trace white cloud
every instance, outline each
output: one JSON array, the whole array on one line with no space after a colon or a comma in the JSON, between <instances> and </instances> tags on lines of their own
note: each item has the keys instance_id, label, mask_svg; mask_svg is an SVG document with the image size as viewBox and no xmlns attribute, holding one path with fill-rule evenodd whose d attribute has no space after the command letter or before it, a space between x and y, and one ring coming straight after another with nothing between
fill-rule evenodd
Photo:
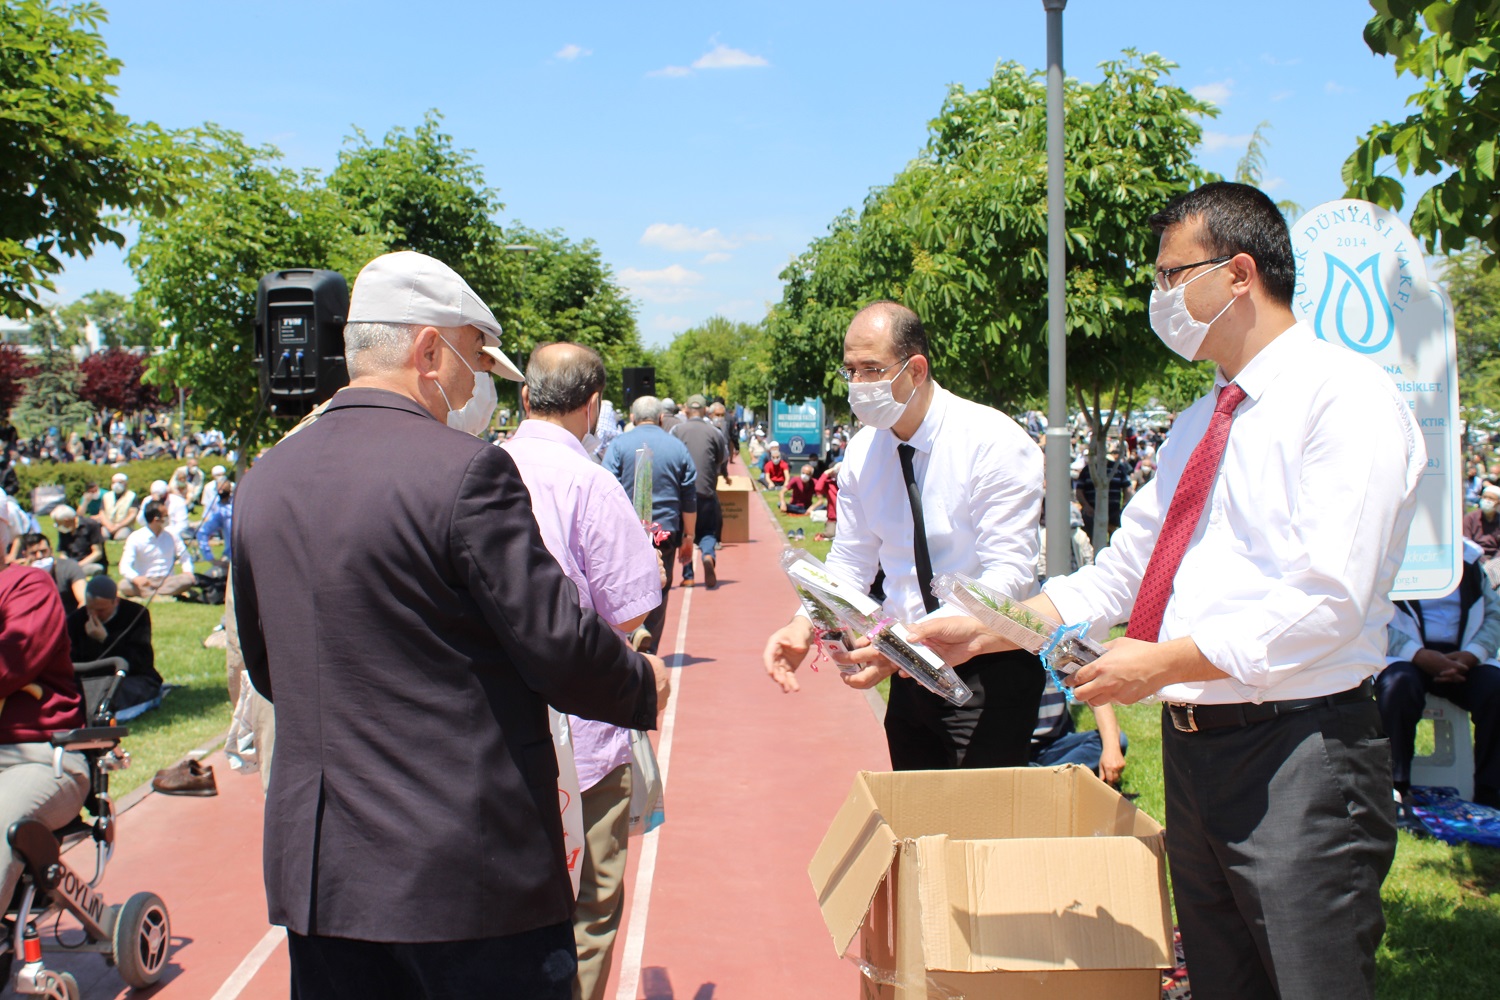
<instances>
[{"instance_id":1,"label":"white cloud","mask_svg":"<svg viewBox=\"0 0 1500 1000\"><path fill-rule=\"evenodd\" d=\"M567 61L572 61L580 57L592 55L592 50L585 49L578 45L570 43L566 45L555 54L555 58Z\"/></svg>"},{"instance_id":2,"label":"white cloud","mask_svg":"<svg viewBox=\"0 0 1500 1000\"><path fill-rule=\"evenodd\" d=\"M1350 94L1355 92L1354 88L1346 87L1334 81L1328 81L1324 86L1325 93L1332 95L1337 95Z\"/></svg>"},{"instance_id":3,"label":"white cloud","mask_svg":"<svg viewBox=\"0 0 1500 1000\"><path fill-rule=\"evenodd\" d=\"M1264 192L1269 193L1281 188L1285 186L1286 182L1284 178L1277 177L1264 180L1259 186Z\"/></svg>"},{"instance_id":4,"label":"white cloud","mask_svg":"<svg viewBox=\"0 0 1500 1000\"><path fill-rule=\"evenodd\" d=\"M1205 152L1212 153L1228 149L1237 149L1248 146L1253 134L1243 134L1237 135L1211 131L1204 131L1202 137L1202 144Z\"/></svg>"},{"instance_id":5,"label":"white cloud","mask_svg":"<svg viewBox=\"0 0 1500 1000\"><path fill-rule=\"evenodd\" d=\"M717 228L699 229L681 224L653 223L648 226L640 240L640 245L657 247L676 252L708 252L732 249L740 245L740 241L725 237Z\"/></svg>"},{"instance_id":6,"label":"white cloud","mask_svg":"<svg viewBox=\"0 0 1500 1000\"><path fill-rule=\"evenodd\" d=\"M689 67L670 65L647 73L647 77L680 77L691 75L694 70L711 70L757 68L770 66L769 61L765 57L753 54L718 43L714 39L710 39L713 48L699 57Z\"/></svg>"},{"instance_id":7,"label":"white cloud","mask_svg":"<svg viewBox=\"0 0 1500 1000\"><path fill-rule=\"evenodd\" d=\"M1196 98L1217 105L1223 105L1229 100L1234 84L1234 79L1228 79L1221 81L1213 82L1192 88L1188 91Z\"/></svg>"},{"instance_id":8,"label":"white cloud","mask_svg":"<svg viewBox=\"0 0 1500 1000\"><path fill-rule=\"evenodd\" d=\"M765 58L717 43L714 48L693 62L693 68L702 70L711 69L726 69L764 67L770 64Z\"/></svg>"},{"instance_id":9,"label":"white cloud","mask_svg":"<svg viewBox=\"0 0 1500 1000\"><path fill-rule=\"evenodd\" d=\"M1280 102L1293 97L1295 93L1292 89L1278 91L1270 96L1271 102Z\"/></svg>"},{"instance_id":10,"label":"white cloud","mask_svg":"<svg viewBox=\"0 0 1500 1000\"><path fill-rule=\"evenodd\" d=\"M626 267L619 272L619 279L632 293L647 301L666 303L686 301L694 295L693 287L702 282L702 275L676 264L660 269L648 270Z\"/></svg>"},{"instance_id":11,"label":"white cloud","mask_svg":"<svg viewBox=\"0 0 1500 1000\"><path fill-rule=\"evenodd\" d=\"M702 259L702 263L714 264L726 262L733 258L731 254L724 252L712 252L705 255Z\"/></svg>"}]
</instances>

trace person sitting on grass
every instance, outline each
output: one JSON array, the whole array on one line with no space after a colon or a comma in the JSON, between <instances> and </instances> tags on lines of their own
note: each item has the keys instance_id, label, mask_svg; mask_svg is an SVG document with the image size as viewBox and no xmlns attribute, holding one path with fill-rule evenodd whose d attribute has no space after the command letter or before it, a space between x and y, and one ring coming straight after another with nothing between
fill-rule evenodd
<instances>
[{"instance_id":1,"label":"person sitting on grass","mask_svg":"<svg viewBox=\"0 0 1500 1000\"><path fill-rule=\"evenodd\" d=\"M1118 787L1125 765L1125 753L1129 742L1119 725L1113 707L1106 705L1092 707L1097 730L1081 731L1077 729L1063 693L1048 674L1039 706L1037 726L1033 733L1029 755L1030 766L1053 767L1071 763L1087 767L1108 784Z\"/></svg>"},{"instance_id":2,"label":"person sitting on grass","mask_svg":"<svg viewBox=\"0 0 1500 1000\"><path fill-rule=\"evenodd\" d=\"M126 721L160 704L163 682L155 666L151 616L147 607L132 601L119 599L117 585L108 577L100 576L87 581L85 604L67 616L67 631L73 663L83 663L114 656L122 657L128 665L128 674L120 682L111 704L119 721Z\"/></svg>"},{"instance_id":3,"label":"person sitting on grass","mask_svg":"<svg viewBox=\"0 0 1500 1000\"><path fill-rule=\"evenodd\" d=\"M132 531L137 516L139 504L136 492L128 488L128 475L124 473L117 473L112 476L110 492L103 497L99 522L107 539L120 540L127 538Z\"/></svg>"},{"instance_id":4,"label":"person sitting on grass","mask_svg":"<svg viewBox=\"0 0 1500 1000\"><path fill-rule=\"evenodd\" d=\"M814 468L811 463L805 463L801 468L798 476L787 480L781 488L779 499L779 510L789 514L806 514L812 502L814 495L813 474Z\"/></svg>"},{"instance_id":5,"label":"person sitting on grass","mask_svg":"<svg viewBox=\"0 0 1500 1000\"><path fill-rule=\"evenodd\" d=\"M763 489L775 489L780 490L787 482L790 470L789 465L782 457L779 443L773 440L769 444L765 460L761 465L761 484Z\"/></svg>"},{"instance_id":6,"label":"person sitting on grass","mask_svg":"<svg viewBox=\"0 0 1500 1000\"><path fill-rule=\"evenodd\" d=\"M177 595L195 585L196 577L192 561L182 540L167 529L167 514L164 504L153 501L146 504L144 514L146 526L135 531L126 540L119 566L121 577L120 592L130 597ZM182 573L172 574L174 564L180 564Z\"/></svg>"},{"instance_id":7,"label":"person sitting on grass","mask_svg":"<svg viewBox=\"0 0 1500 1000\"><path fill-rule=\"evenodd\" d=\"M89 577L105 571L107 559L102 528L94 518L80 514L71 506L60 504L52 509L51 514L57 533L57 551L75 561Z\"/></svg>"},{"instance_id":8,"label":"person sitting on grass","mask_svg":"<svg viewBox=\"0 0 1500 1000\"><path fill-rule=\"evenodd\" d=\"M841 463L835 462L820 476L815 480L813 486L815 497L809 508L809 513L818 510L826 510L826 526L814 538L819 541L830 540L835 537L837 525L837 504L838 488L837 479Z\"/></svg>"},{"instance_id":9,"label":"person sitting on grass","mask_svg":"<svg viewBox=\"0 0 1500 1000\"><path fill-rule=\"evenodd\" d=\"M54 556L50 540L40 532L30 532L20 536L20 561L48 573L56 585L66 613L70 613L82 605L87 575L77 562L65 556Z\"/></svg>"}]
</instances>

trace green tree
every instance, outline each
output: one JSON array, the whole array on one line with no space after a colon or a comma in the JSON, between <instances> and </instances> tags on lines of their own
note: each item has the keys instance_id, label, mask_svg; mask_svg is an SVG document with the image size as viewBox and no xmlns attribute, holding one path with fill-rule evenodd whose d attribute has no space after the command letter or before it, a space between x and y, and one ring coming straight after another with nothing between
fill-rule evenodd
<instances>
[{"instance_id":1,"label":"green tree","mask_svg":"<svg viewBox=\"0 0 1500 1000\"><path fill-rule=\"evenodd\" d=\"M1272 127L1270 121L1262 121L1253 130L1244 155L1237 164L1234 178L1236 182L1262 188L1266 160L1265 149L1270 144L1264 133ZM1302 207L1296 202L1289 199L1282 199L1275 204L1289 222L1302 215Z\"/></svg>"},{"instance_id":2,"label":"green tree","mask_svg":"<svg viewBox=\"0 0 1500 1000\"><path fill-rule=\"evenodd\" d=\"M52 277L62 269L62 255L88 257L98 243L125 244L106 212L113 209L159 213L167 208L183 180L184 156L177 137L150 123L134 123L112 105L120 61L110 57L98 29L106 14L97 3L58 4L50 0L0 0L0 313L16 316L42 308L36 298L42 291L55 291Z\"/></svg>"},{"instance_id":3,"label":"green tree","mask_svg":"<svg viewBox=\"0 0 1500 1000\"><path fill-rule=\"evenodd\" d=\"M731 321L721 316L714 316L699 325L679 333L662 353L658 363L657 382L659 394L675 396L679 402L694 393L755 405L764 402L769 386L770 355L762 325Z\"/></svg>"},{"instance_id":4,"label":"green tree","mask_svg":"<svg viewBox=\"0 0 1500 1000\"><path fill-rule=\"evenodd\" d=\"M517 224L507 231L508 245L534 247L529 251L506 251L503 245L490 251L498 257L490 267L521 265L514 291L503 310L506 336L504 348L517 363L522 365L538 343L564 340L584 344L597 350L604 359L609 378L606 395L620 402L621 368L641 364L644 358L632 303L616 281L593 240L572 241L559 230L534 230Z\"/></svg>"},{"instance_id":5,"label":"green tree","mask_svg":"<svg viewBox=\"0 0 1500 1000\"><path fill-rule=\"evenodd\" d=\"M143 298L136 296L128 297L112 290L98 290L87 294L59 310L74 342L82 343L84 330L91 321L96 328L103 348L144 347L151 344L160 325L160 321Z\"/></svg>"},{"instance_id":6,"label":"green tree","mask_svg":"<svg viewBox=\"0 0 1500 1000\"><path fill-rule=\"evenodd\" d=\"M153 335L152 347L165 348L152 355L147 380L155 384L188 386L209 423L226 431L244 463L248 452L277 433L265 420L253 350L256 288L263 274L290 266L339 270L351 282L360 267L385 249L377 238L352 230L344 204L311 171L297 172L277 165L280 155L273 147L251 147L235 132L207 126L203 170L190 197L170 215L142 220L140 240L130 253L129 261L149 307L166 321Z\"/></svg>"},{"instance_id":7,"label":"green tree","mask_svg":"<svg viewBox=\"0 0 1500 1000\"><path fill-rule=\"evenodd\" d=\"M414 250L441 260L459 273L491 308L503 325L515 309L521 261L504 254L505 237L494 217L503 208L496 191L486 186L482 168L474 162L471 150L456 148L452 136L440 131L441 114L431 109L415 129L393 128L377 146L359 129L346 141L337 166L327 179L327 187L349 207L354 229L379 241L389 251Z\"/></svg>"},{"instance_id":8,"label":"green tree","mask_svg":"<svg viewBox=\"0 0 1500 1000\"><path fill-rule=\"evenodd\" d=\"M1405 201L1402 182L1382 172L1392 159L1399 174L1445 175L1414 204L1410 222L1413 232L1424 239L1429 252L1458 249L1471 240L1481 241L1490 251L1491 267L1500 248L1500 147L1500 0L1369 0L1376 13L1364 29L1364 39L1373 53L1394 56L1397 75L1409 73L1423 85L1406 103L1414 109L1404 120L1374 125L1342 167L1349 197L1359 197L1399 210Z\"/></svg>"},{"instance_id":9,"label":"green tree","mask_svg":"<svg viewBox=\"0 0 1500 1000\"><path fill-rule=\"evenodd\" d=\"M893 298L915 309L927 324L936 379L960 394L1012 411L1043 392L1047 353L1046 87L1043 75L1003 62L985 87L971 92L955 86L930 126L927 148L888 186L872 191L858 216L848 211L782 275L785 290L767 322L775 348L777 386L786 394L831 395L840 389L831 373L841 354L842 334L855 307L874 298ZM1094 429L1093 477L1105 481L1105 432L1119 411L1130 409L1136 387L1164 370L1170 354L1149 331L1147 308L1157 242L1145 220L1172 198L1207 178L1191 157L1201 138L1200 118L1215 110L1168 81L1173 64L1159 56L1127 52L1121 60L1105 62L1099 83L1067 82L1065 151L1068 363L1070 386ZM1103 543L1102 517L1094 534Z\"/></svg>"},{"instance_id":10,"label":"green tree","mask_svg":"<svg viewBox=\"0 0 1500 1000\"><path fill-rule=\"evenodd\" d=\"M63 440L72 431L87 424L93 415L91 407L80 399L79 392L82 376L69 350L60 342L64 332L62 321L50 311L33 315L30 331L34 343L42 348L32 365L32 373L23 381L24 394L12 414L12 421L24 436L41 436L55 427Z\"/></svg>"},{"instance_id":11,"label":"green tree","mask_svg":"<svg viewBox=\"0 0 1500 1000\"><path fill-rule=\"evenodd\" d=\"M1458 346L1458 368L1461 405L1468 420L1479 410L1500 411L1500 269L1493 265L1494 254L1485 247L1473 244L1445 259L1441 278L1453 303Z\"/></svg>"}]
</instances>

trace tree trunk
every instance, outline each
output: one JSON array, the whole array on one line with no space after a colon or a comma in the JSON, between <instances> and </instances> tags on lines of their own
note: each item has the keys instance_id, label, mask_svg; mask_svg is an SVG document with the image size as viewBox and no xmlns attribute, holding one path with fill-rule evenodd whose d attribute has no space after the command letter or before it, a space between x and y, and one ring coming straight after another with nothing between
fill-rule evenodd
<instances>
[{"instance_id":1,"label":"tree trunk","mask_svg":"<svg viewBox=\"0 0 1500 1000\"><path fill-rule=\"evenodd\" d=\"M1108 417L1104 417L1102 408L1103 386L1097 383L1092 386L1092 406L1087 400L1081 387L1075 389L1080 407L1089 419L1091 435L1088 465L1095 492L1094 519L1091 535L1096 554L1109 544L1110 481L1107 453L1108 433L1120 411L1119 406L1121 386L1117 383L1110 388L1111 407ZM1133 387L1128 391L1126 415L1133 397Z\"/></svg>"}]
</instances>

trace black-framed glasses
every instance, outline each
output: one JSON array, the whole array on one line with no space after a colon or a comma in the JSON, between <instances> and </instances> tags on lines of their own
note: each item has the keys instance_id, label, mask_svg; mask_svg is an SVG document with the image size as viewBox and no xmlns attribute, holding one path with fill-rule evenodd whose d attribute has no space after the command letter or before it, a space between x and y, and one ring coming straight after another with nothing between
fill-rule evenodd
<instances>
[{"instance_id":1,"label":"black-framed glasses","mask_svg":"<svg viewBox=\"0 0 1500 1000\"><path fill-rule=\"evenodd\" d=\"M911 355L883 368L875 368L871 367L856 369L846 366L840 366L835 370L840 379L846 383L878 381L880 376L886 372L904 365L909 362Z\"/></svg>"},{"instance_id":2,"label":"black-framed glasses","mask_svg":"<svg viewBox=\"0 0 1500 1000\"><path fill-rule=\"evenodd\" d=\"M1210 264L1218 264L1232 260L1235 254L1230 254L1167 269L1155 269L1154 274L1155 285L1162 292L1170 291L1172 287L1171 277L1177 273Z\"/></svg>"}]
</instances>

